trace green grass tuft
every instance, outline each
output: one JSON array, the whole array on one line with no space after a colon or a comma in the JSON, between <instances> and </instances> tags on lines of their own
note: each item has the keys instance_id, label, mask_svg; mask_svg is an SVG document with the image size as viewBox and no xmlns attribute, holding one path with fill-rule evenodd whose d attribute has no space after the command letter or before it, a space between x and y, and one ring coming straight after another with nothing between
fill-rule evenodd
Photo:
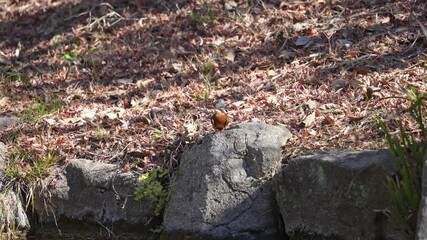
<instances>
[{"instance_id":1,"label":"green grass tuft","mask_svg":"<svg viewBox=\"0 0 427 240\"><path fill-rule=\"evenodd\" d=\"M158 169L154 169L140 176L140 177L135 190L135 200L140 200L146 198L154 205L155 211L155 215L158 217L163 210L169 197L169 192L164 188L162 184L168 176L168 170L164 168L160 168Z\"/></svg>"},{"instance_id":2,"label":"green grass tuft","mask_svg":"<svg viewBox=\"0 0 427 240\"><path fill-rule=\"evenodd\" d=\"M392 203L391 215L410 236L414 238L415 228L411 222L418 211L419 205L419 201L421 194L421 180L423 168L424 158L426 150L426 142L427 132L424 125L424 117L427 113L424 104L427 98L427 94L421 94L413 88L407 92L406 98L411 104L408 110L411 116L416 122L420 131L418 136L408 134L401 123L399 125L398 136L391 135L389 128L378 116L376 121L385 134L385 139L389 147L393 154L393 162L397 170L396 176L388 177L385 183Z\"/></svg>"},{"instance_id":3,"label":"green grass tuft","mask_svg":"<svg viewBox=\"0 0 427 240\"><path fill-rule=\"evenodd\" d=\"M37 98L36 100L31 107L27 108L23 115L24 120L28 121L29 122L34 122L38 120L42 117L47 115L58 111L61 107L61 101L55 96L54 96L50 98Z\"/></svg>"}]
</instances>

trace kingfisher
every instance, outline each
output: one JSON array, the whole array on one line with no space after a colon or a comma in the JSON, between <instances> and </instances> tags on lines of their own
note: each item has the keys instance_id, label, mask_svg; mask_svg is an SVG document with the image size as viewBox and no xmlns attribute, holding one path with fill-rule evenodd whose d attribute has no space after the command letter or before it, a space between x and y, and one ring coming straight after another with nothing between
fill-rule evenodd
<instances>
[{"instance_id":1,"label":"kingfisher","mask_svg":"<svg viewBox=\"0 0 427 240\"><path fill-rule=\"evenodd\" d=\"M228 117L224 110L220 109L216 109L215 108L214 113L211 118L211 122L215 130L224 131L224 129L226 126L228 122Z\"/></svg>"}]
</instances>

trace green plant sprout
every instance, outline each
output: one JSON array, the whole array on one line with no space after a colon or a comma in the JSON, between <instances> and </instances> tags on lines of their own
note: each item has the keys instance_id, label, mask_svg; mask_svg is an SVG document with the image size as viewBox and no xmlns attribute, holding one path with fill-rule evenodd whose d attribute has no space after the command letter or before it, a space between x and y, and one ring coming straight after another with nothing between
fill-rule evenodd
<instances>
[{"instance_id":1,"label":"green plant sprout","mask_svg":"<svg viewBox=\"0 0 427 240\"><path fill-rule=\"evenodd\" d=\"M29 78L23 73L19 71L22 70L16 67L9 66L5 66L0 70L1 78L13 82L19 82L25 84L29 82Z\"/></svg>"},{"instance_id":2,"label":"green plant sprout","mask_svg":"<svg viewBox=\"0 0 427 240\"><path fill-rule=\"evenodd\" d=\"M65 52L63 55L63 59L69 62L73 62L77 60L77 53L72 51L71 52L69 51Z\"/></svg>"},{"instance_id":3,"label":"green plant sprout","mask_svg":"<svg viewBox=\"0 0 427 240\"><path fill-rule=\"evenodd\" d=\"M155 209L155 215L158 217L163 210L169 197L169 192L163 187L162 183L168 176L168 170L164 168L160 168L158 169L154 169L149 172L145 173L140 176L136 185L135 194L135 200L140 200L146 198L152 203Z\"/></svg>"},{"instance_id":4,"label":"green plant sprout","mask_svg":"<svg viewBox=\"0 0 427 240\"><path fill-rule=\"evenodd\" d=\"M58 111L61 107L61 101L55 96L48 99L44 98L37 98L34 104L25 111L24 118L29 121L33 122L44 116Z\"/></svg>"},{"instance_id":5,"label":"green plant sprout","mask_svg":"<svg viewBox=\"0 0 427 240\"><path fill-rule=\"evenodd\" d=\"M190 22L194 27L203 26L208 24L212 24L216 22L218 17L217 16L217 15L207 3L203 3L200 7L196 8L190 15Z\"/></svg>"}]
</instances>

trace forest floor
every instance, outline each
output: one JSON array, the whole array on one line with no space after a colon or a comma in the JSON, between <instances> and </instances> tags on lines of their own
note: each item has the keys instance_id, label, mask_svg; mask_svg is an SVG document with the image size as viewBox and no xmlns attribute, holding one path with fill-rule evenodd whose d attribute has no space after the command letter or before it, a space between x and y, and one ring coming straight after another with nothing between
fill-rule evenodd
<instances>
[{"instance_id":1,"label":"forest floor","mask_svg":"<svg viewBox=\"0 0 427 240\"><path fill-rule=\"evenodd\" d=\"M85 158L118 164L126 171L145 171L158 166L176 167L184 147L213 132L210 120L213 106L224 105L230 117L230 126L244 122L255 121L286 126L294 136L285 149L292 156L315 150L373 149L385 147L384 136L376 121L376 117L383 119L393 133L401 121L407 131L417 131L417 126L405 112L409 102L403 98L412 90L426 91L426 77L423 53L427 50L426 38L419 24L427 24L426 1L390 1L386 0L364 1L327 0L323 1L235 0L146 0L130 1L118 0L96 1L59 0L39 1L35 0L15 1L0 0L0 116L18 116L22 121L0 133L0 138L11 152L28 151L43 159L55 156L55 161L66 161L73 158ZM34 162L24 157L16 159L19 172L34 166Z\"/></svg>"}]
</instances>

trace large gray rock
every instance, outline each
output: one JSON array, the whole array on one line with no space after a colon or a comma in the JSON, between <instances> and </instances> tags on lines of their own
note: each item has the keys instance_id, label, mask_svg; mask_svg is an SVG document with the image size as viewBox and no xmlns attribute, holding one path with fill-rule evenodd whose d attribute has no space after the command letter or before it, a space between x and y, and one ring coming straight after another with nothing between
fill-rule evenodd
<instances>
[{"instance_id":1,"label":"large gray rock","mask_svg":"<svg viewBox=\"0 0 427 240\"><path fill-rule=\"evenodd\" d=\"M144 230L148 232L149 228L144 228L154 217L154 209L148 200L135 201L133 197L137 176L129 172L125 173L121 173L116 165L101 163L83 159L76 159L70 161L66 168L46 179L44 183L44 189L39 189L41 195L36 198L35 205L35 210L42 225L51 226L47 223L53 223L57 224L60 231L71 231L70 234L77 234L81 229L82 234L91 233L97 234L96 230L87 227L92 225L108 233L139 232ZM46 229L37 229L42 232Z\"/></svg>"},{"instance_id":2,"label":"large gray rock","mask_svg":"<svg viewBox=\"0 0 427 240\"><path fill-rule=\"evenodd\" d=\"M418 216L416 234L416 239L418 240L422 240L427 239L427 152L426 151L423 161L424 166L423 164L422 182L421 180L422 187L422 191L420 199L420 204L418 212Z\"/></svg>"},{"instance_id":3,"label":"large gray rock","mask_svg":"<svg viewBox=\"0 0 427 240\"><path fill-rule=\"evenodd\" d=\"M0 221L1 229L6 230L17 230L26 231L30 229L30 226L28 218L25 212L25 203L20 192L17 192L17 188L15 188L13 184L9 185L6 184L10 184L9 179L5 175L5 169L7 160L6 155L6 147L4 143L0 141L0 178L7 181L1 181L0 186L1 191L0 194Z\"/></svg>"},{"instance_id":4,"label":"large gray rock","mask_svg":"<svg viewBox=\"0 0 427 240\"><path fill-rule=\"evenodd\" d=\"M19 123L19 119L17 117L13 116L0 116L0 131L1 131L9 127L12 127Z\"/></svg>"},{"instance_id":5,"label":"large gray rock","mask_svg":"<svg viewBox=\"0 0 427 240\"><path fill-rule=\"evenodd\" d=\"M276 193L276 198L282 214L286 231L291 239L334 239L355 240L362 239L366 240L375 239L406 239L402 233L394 230L393 222L381 212L391 208L390 199L384 183L386 176L394 173L390 151L382 150L380 151L365 151L361 152L355 151L320 153L300 157L290 160L283 170L274 177L274 186Z\"/></svg>"},{"instance_id":6,"label":"large gray rock","mask_svg":"<svg viewBox=\"0 0 427 240\"><path fill-rule=\"evenodd\" d=\"M1 206L0 217L0 222L2 229L5 229L13 231L17 230L20 231L26 231L30 230L30 225L25 209L25 199L23 199L21 193L16 191L12 187L11 189L4 191L0 193L0 202Z\"/></svg>"},{"instance_id":7,"label":"large gray rock","mask_svg":"<svg viewBox=\"0 0 427 240\"><path fill-rule=\"evenodd\" d=\"M281 147L291 136L290 132L282 127L256 123L249 123L212 135L207 135L200 144L193 146L187 151L183 153L178 172L170 185L171 191L171 196L164 215L164 227L165 235L172 239L180 239L177 234L197 236L204 236L200 239L214 238L223 239L283 239L283 231L279 227L278 213L271 183L268 179L275 173L281 162Z\"/></svg>"}]
</instances>

